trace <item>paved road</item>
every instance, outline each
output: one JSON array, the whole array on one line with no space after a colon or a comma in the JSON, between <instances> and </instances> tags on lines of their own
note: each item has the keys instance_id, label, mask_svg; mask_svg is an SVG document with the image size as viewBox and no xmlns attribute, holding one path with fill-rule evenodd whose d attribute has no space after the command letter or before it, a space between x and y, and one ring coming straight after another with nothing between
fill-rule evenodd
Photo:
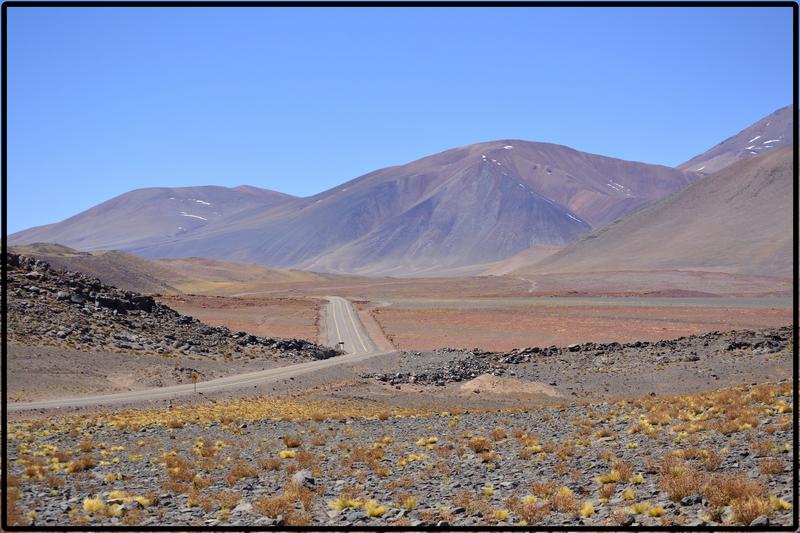
<instances>
[{"instance_id":1,"label":"paved road","mask_svg":"<svg viewBox=\"0 0 800 533\"><path fill-rule=\"evenodd\" d=\"M350 352L345 355L318 361L313 361L272 369L235 375L197 383L196 388L198 393L209 393L280 381L334 366L362 361L378 355L392 353L388 351L378 351L366 333L349 301L336 297L330 297L327 318L334 326L333 334L345 342L345 348ZM49 408L107 405L152 400L161 400L194 394L194 384L186 384L119 393L72 398L8 404L9 412Z\"/></svg>"},{"instance_id":2,"label":"paved road","mask_svg":"<svg viewBox=\"0 0 800 533\"><path fill-rule=\"evenodd\" d=\"M356 311L348 300L334 296L326 296L329 302L326 307L326 319L329 345L335 346L340 342L344 342L344 350L351 354L368 354L378 350L370 338L359 319Z\"/></svg>"}]
</instances>

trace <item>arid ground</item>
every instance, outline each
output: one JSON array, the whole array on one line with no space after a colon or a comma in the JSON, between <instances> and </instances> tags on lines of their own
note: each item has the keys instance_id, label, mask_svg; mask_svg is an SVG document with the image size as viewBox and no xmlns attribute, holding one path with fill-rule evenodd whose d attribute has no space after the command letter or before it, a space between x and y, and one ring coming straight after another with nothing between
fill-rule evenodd
<instances>
[{"instance_id":1,"label":"arid ground","mask_svg":"<svg viewBox=\"0 0 800 533\"><path fill-rule=\"evenodd\" d=\"M336 525L344 528L363 525L667 525L788 524L791 519L792 345L790 302L776 291L730 294L672 289L632 291L538 292L526 278L373 279L328 277L254 286L232 280L202 295L174 294L151 299L22 259L11 275L12 341L9 352L9 521L37 525ZM334 346L343 339L347 356L311 342ZM83 294L91 288L102 295L93 306Z\"/></svg>"}]
</instances>

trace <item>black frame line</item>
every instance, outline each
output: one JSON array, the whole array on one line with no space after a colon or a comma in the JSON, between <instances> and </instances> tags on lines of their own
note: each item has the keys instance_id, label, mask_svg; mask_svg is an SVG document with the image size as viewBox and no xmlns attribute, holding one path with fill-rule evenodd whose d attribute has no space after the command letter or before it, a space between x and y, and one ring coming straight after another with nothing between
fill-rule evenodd
<instances>
[{"instance_id":1,"label":"black frame line","mask_svg":"<svg viewBox=\"0 0 800 533\"><path fill-rule=\"evenodd\" d=\"M0 362L3 368L0 376L2 415L2 476L1 528L5 531L125 531L130 532L209 531L232 532L267 531L510 531L687 531L770 531L791 532L800 530L800 510L798 506L798 481L800 437L798 430L798 382L800 378L800 364L798 360L798 231L800 202L798 196L798 165L800 141L797 134L798 120L798 3L790 0L742 1L675 0L633 1L608 0L588 1L584 0L500 1L478 0L363 0L303 0L294 2L286 0L224 1L127 0L113 1L66 0L62 1L42 0L9 0L2 3L2 148L1 152L2 188L0 203L2 210L2 303ZM792 524L787 526L698 526L692 527L670 526L581 526L536 525L507 527L487 525L477 526L293 526L271 527L243 526L71 526L21 526L7 524L7 425L8 421L7 352L7 265L5 259L7 251L7 82L8 8L26 7L77 8L82 7L199 7L206 8L261 7L327 8L358 7L362 8L443 7L459 8L502 7L516 8L557 7L607 8L612 7L644 8L655 7L744 7L753 8L784 7L792 8L793 36L793 124L794 128L793 151L793 314L793 449Z\"/></svg>"}]
</instances>

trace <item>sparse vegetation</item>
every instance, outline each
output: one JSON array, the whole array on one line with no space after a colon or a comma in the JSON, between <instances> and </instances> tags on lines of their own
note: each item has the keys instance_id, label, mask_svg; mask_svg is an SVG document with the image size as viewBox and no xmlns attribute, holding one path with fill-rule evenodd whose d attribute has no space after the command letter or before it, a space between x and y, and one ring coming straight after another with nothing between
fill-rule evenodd
<instances>
[{"instance_id":1,"label":"sparse vegetation","mask_svg":"<svg viewBox=\"0 0 800 533\"><path fill-rule=\"evenodd\" d=\"M171 512L157 501L162 491L219 524L254 516L290 525L339 523L357 509L365 524L384 524L401 508L406 515L392 524L423 520L457 523L465 517L483 517L486 523L545 524L582 520L597 525L624 524L632 515L638 524L667 525L687 520L675 514L668 502L702 495L706 521L746 524L761 516L784 521L793 507L766 483L787 480L788 434L779 428L782 417L790 417L789 403L777 414L778 399L789 398L789 387L772 385L773 393L751 394L762 387L671 398L648 397L592 408L591 421L572 414L585 408L567 408L568 417L555 410L532 414L514 412L461 414L456 430L450 427L453 414L416 412L414 419L395 412L389 427L370 409L343 425L292 415L293 420L275 418L275 427L255 423L244 432L240 426L247 414L228 417L233 423L210 425L217 415L210 411L194 421L178 412L188 408L175 407L167 418L156 412L111 413L53 424L11 423L8 441L13 452L12 481L35 485L35 493L59 498L66 487L83 499L69 520L76 524L136 523ZM488 483L450 488L466 472L506 472L519 466L536 476L529 485ZM124 491L130 466L155 469L156 489L151 495L134 494ZM742 420L744 413L757 413L770 419L744 431L756 438L729 437L718 430L718 419ZM20 523L30 522L31 501L11 483L9 487L9 514ZM414 494L420 479L432 480L445 501L432 500ZM521 428L534 419L546 436L567 427L572 432L543 441ZM731 456L759 473L759 479L732 473ZM592 436L606 427L614 427L613 438L599 443ZM666 420L670 420L652 435L646 419ZM168 428L172 419L184 420L183 428ZM639 442L637 449L626 446L631 437ZM765 444L766 427L776 427ZM348 480L344 485L328 485L337 479ZM475 423L489 416L492 425ZM289 480L303 469L299 482ZM757 396L767 399L765 404L755 404ZM66 438L70 446L55 446ZM315 480L306 486L303 475ZM733 416L727 412L738 401Z\"/></svg>"}]
</instances>

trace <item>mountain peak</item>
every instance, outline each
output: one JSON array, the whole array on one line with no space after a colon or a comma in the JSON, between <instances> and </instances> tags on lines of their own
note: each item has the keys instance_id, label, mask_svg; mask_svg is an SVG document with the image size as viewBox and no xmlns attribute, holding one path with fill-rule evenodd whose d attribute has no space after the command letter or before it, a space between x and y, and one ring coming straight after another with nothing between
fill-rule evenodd
<instances>
[{"instance_id":1,"label":"mountain peak","mask_svg":"<svg viewBox=\"0 0 800 533\"><path fill-rule=\"evenodd\" d=\"M794 131L794 110L793 105L788 105L775 111L746 128L735 135L726 139L714 147L682 164L677 168L687 171L696 172L702 175L711 174L743 159L749 159L770 151L789 145L793 145Z\"/></svg>"}]
</instances>

